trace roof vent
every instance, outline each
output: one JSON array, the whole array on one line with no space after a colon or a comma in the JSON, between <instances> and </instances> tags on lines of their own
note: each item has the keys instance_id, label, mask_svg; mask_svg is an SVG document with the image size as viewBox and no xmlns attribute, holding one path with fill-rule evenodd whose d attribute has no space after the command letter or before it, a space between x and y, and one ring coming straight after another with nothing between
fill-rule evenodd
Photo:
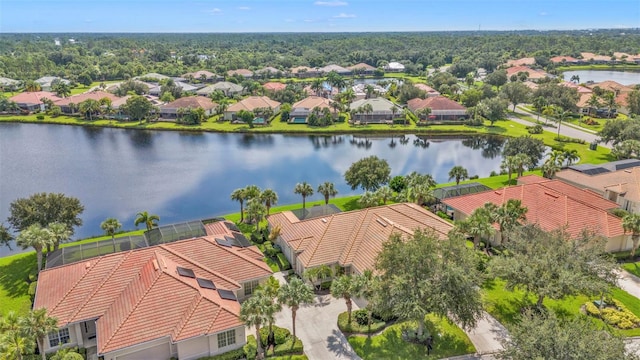
<instances>
[{"instance_id":1,"label":"roof vent","mask_svg":"<svg viewBox=\"0 0 640 360\"><path fill-rule=\"evenodd\" d=\"M323 223L327 223L327 219L326 218L322 218L321 220Z\"/></svg>"},{"instance_id":2,"label":"roof vent","mask_svg":"<svg viewBox=\"0 0 640 360\"><path fill-rule=\"evenodd\" d=\"M192 278L196 278L194 271L191 269L184 268L180 267L177 267L177 271L180 276L182 276Z\"/></svg>"},{"instance_id":3,"label":"roof vent","mask_svg":"<svg viewBox=\"0 0 640 360\"><path fill-rule=\"evenodd\" d=\"M382 220L378 218L376 218L376 221L381 225L384 227L388 226L387 225L387 223L386 223Z\"/></svg>"},{"instance_id":4,"label":"roof vent","mask_svg":"<svg viewBox=\"0 0 640 360\"><path fill-rule=\"evenodd\" d=\"M551 197L556 199L560 197L560 195L559 194L555 194L548 192L544 192L546 196L547 195Z\"/></svg>"},{"instance_id":5,"label":"roof vent","mask_svg":"<svg viewBox=\"0 0 640 360\"><path fill-rule=\"evenodd\" d=\"M494 193L498 195L502 195L502 192L500 191L494 191Z\"/></svg>"}]
</instances>

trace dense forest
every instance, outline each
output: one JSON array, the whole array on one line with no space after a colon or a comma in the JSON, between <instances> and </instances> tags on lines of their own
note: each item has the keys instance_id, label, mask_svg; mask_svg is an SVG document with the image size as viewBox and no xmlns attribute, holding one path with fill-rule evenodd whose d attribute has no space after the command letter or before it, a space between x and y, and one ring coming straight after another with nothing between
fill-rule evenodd
<instances>
[{"instance_id":1,"label":"dense forest","mask_svg":"<svg viewBox=\"0 0 640 360\"><path fill-rule=\"evenodd\" d=\"M156 72L176 76L190 71L206 69L219 73L238 68L256 69L268 66L284 69L300 65L316 67L334 63L345 66L363 62L380 67L393 60L405 64L407 73L419 75L426 67L465 62L491 70L506 60L527 56L548 57L559 55L579 56L582 50L608 56L616 51L634 54L640 53L640 29L585 31L525 31L491 32L357 33L323 33L171 34L4 34L0 37L0 76L23 80L32 80L45 75L61 76L72 80L87 75L94 81L124 79L150 72Z\"/></svg>"}]
</instances>

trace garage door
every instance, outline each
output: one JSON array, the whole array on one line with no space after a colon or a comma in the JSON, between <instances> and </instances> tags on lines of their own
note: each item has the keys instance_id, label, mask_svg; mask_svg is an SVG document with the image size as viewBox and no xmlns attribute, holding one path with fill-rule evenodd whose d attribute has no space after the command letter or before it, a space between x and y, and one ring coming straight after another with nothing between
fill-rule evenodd
<instances>
[{"instance_id":1,"label":"garage door","mask_svg":"<svg viewBox=\"0 0 640 360\"><path fill-rule=\"evenodd\" d=\"M157 346L149 348L132 353L117 357L116 360L167 360L171 358L169 344L162 344Z\"/></svg>"}]
</instances>

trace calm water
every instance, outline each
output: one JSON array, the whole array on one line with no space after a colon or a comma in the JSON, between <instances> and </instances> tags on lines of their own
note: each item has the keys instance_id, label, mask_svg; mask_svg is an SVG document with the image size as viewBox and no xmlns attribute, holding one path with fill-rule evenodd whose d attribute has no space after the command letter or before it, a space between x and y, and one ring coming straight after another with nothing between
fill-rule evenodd
<instances>
[{"instance_id":1,"label":"calm water","mask_svg":"<svg viewBox=\"0 0 640 360\"><path fill-rule=\"evenodd\" d=\"M580 79L580 83L585 83L589 81L597 82L601 82L609 80L617 82L624 85L640 84L640 72L618 71L583 70L577 71L567 71L563 72L564 78L566 81L570 81L571 77L575 75L578 75Z\"/></svg>"},{"instance_id":2,"label":"calm water","mask_svg":"<svg viewBox=\"0 0 640 360\"><path fill-rule=\"evenodd\" d=\"M134 229L133 220L137 212L145 210L160 216L162 224L202 218L239 211L239 203L230 201L229 196L234 189L251 184L274 189L280 197L280 204L300 202L301 198L292 191L297 182L307 181L315 188L323 181L334 182L341 195L355 194L344 181L343 174L353 162L370 155L376 155L389 161L394 176L415 171L432 174L438 182L447 182L449 169L456 165L464 166L473 175L488 176L492 170L499 171L501 141L478 138L463 140L424 140L409 135L404 145L398 137L362 138L346 135L326 137L308 136L159 132L100 128L96 129L70 126L30 124L0 124L0 221L7 219L12 200L39 192L60 192L79 198L85 209L82 215L84 225L76 230L75 238L101 234L100 224L106 217L117 217L126 229ZM1 248L0 256L8 254L8 249ZM321 200L321 195L314 195L311 200Z\"/></svg>"}]
</instances>

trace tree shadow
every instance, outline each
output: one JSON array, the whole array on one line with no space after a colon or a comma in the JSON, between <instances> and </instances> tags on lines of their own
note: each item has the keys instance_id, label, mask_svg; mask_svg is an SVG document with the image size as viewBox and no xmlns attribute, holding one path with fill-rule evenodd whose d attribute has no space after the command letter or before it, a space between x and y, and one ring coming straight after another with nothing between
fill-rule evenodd
<instances>
[{"instance_id":1,"label":"tree shadow","mask_svg":"<svg viewBox=\"0 0 640 360\"><path fill-rule=\"evenodd\" d=\"M358 203L358 198L355 197L351 199L348 202L344 203L342 207L343 207L344 211L348 211L357 210L361 208L361 207Z\"/></svg>"},{"instance_id":2,"label":"tree shadow","mask_svg":"<svg viewBox=\"0 0 640 360\"><path fill-rule=\"evenodd\" d=\"M336 357L356 358L357 356L350 345L345 337L339 330L333 329L332 334L327 337L327 347L329 351L336 355Z\"/></svg>"},{"instance_id":3,"label":"tree shadow","mask_svg":"<svg viewBox=\"0 0 640 360\"><path fill-rule=\"evenodd\" d=\"M23 296L28 293L29 283L29 274L37 269L35 252L18 258L0 267L0 286L6 293L9 298L17 298Z\"/></svg>"}]
</instances>

